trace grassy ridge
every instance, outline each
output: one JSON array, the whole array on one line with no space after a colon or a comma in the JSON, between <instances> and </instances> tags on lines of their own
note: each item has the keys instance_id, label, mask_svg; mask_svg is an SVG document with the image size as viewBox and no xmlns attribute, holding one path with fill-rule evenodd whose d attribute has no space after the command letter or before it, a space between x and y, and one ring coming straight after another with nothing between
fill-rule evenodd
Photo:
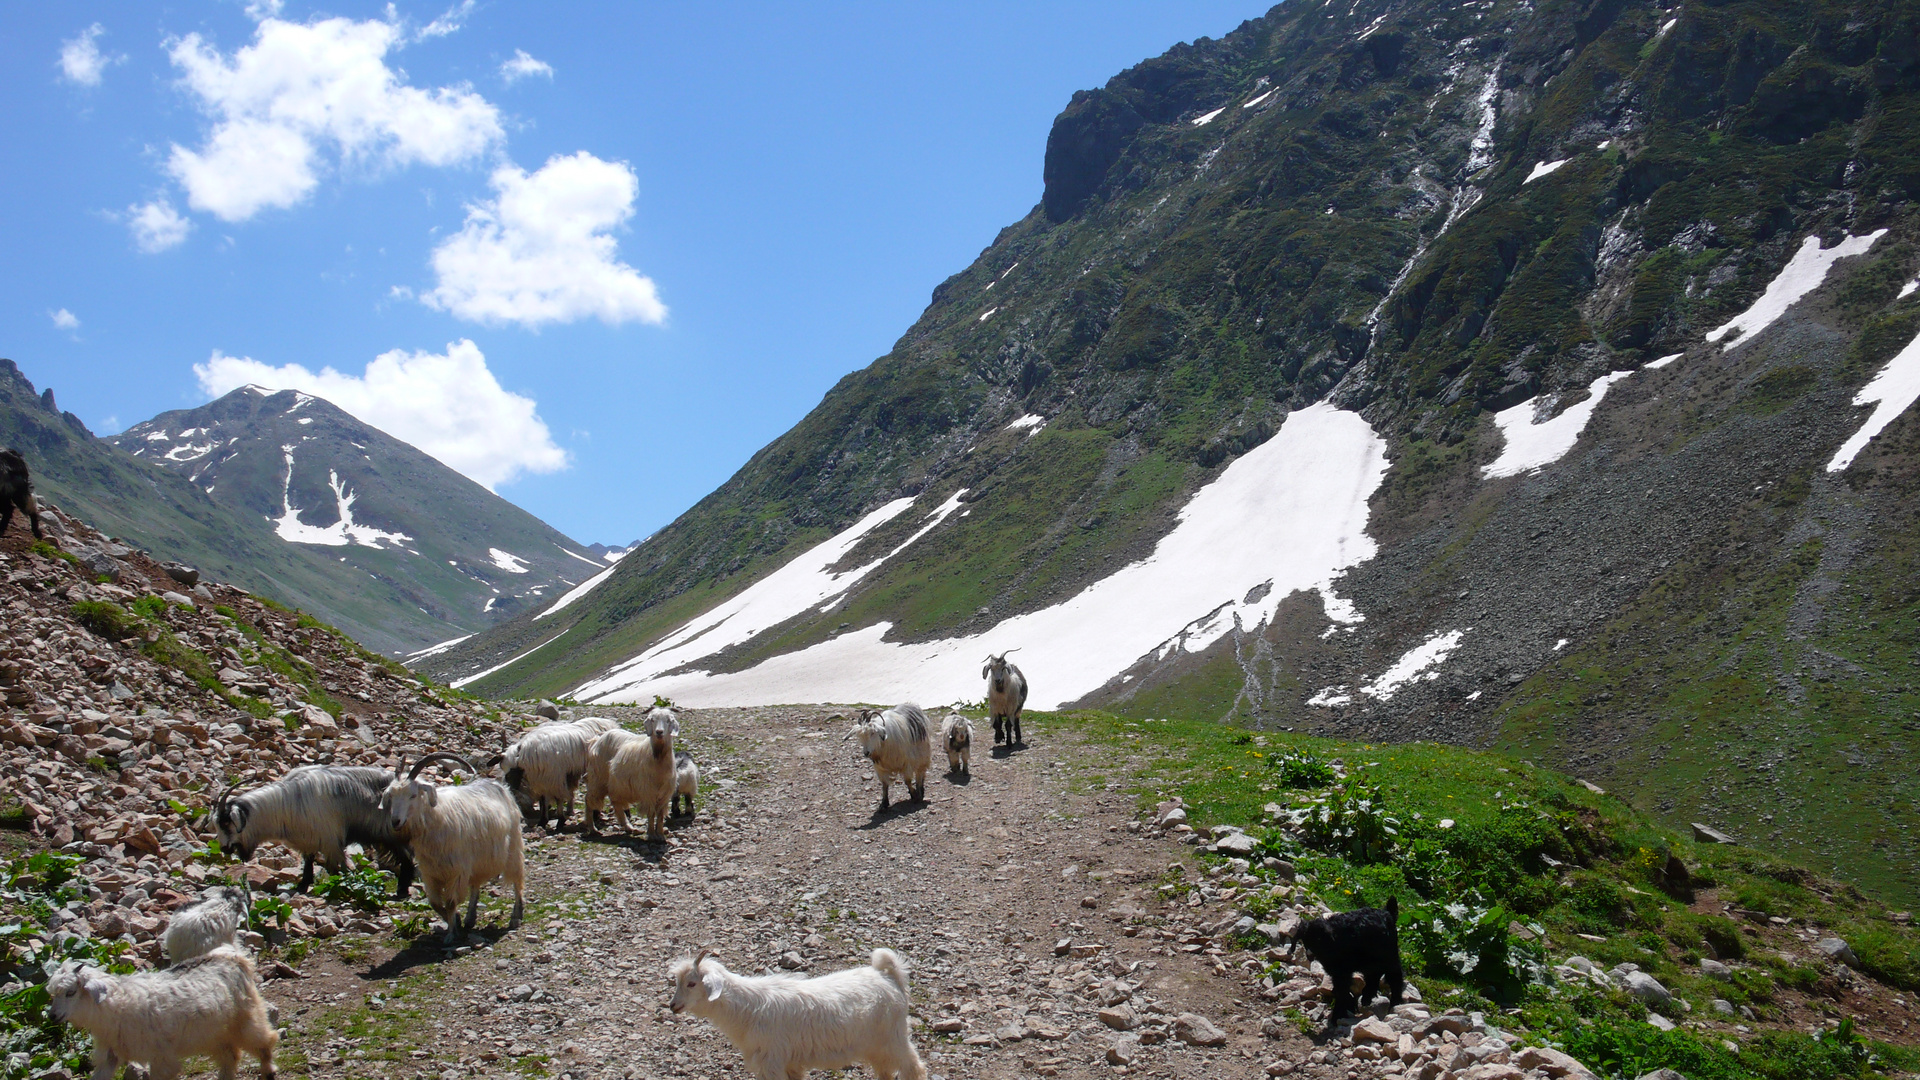
<instances>
[{"instance_id":1,"label":"grassy ridge","mask_svg":"<svg viewBox=\"0 0 1920 1080\"><path fill-rule=\"evenodd\" d=\"M1871 1000L1882 1006L1893 990L1920 991L1920 935L1862 892L1753 848L1694 844L1629 805L1554 771L1500 755L1435 744L1369 745L1239 729L1207 721L1137 719L1078 712L1030 715L1029 729L1109 748L1112 763L1079 782L1117 784L1135 793L1144 808L1175 794L1184 800L1197 830L1218 824L1246 825L1266 853L1294 861L1307 897L1339 910L1400 899L1407 966L1428 1001L1505 1011L1499 1026L1561 1045L1601 1071L1633 1075L1670 1065L1695 1078L1738 1080L1863 1076L1920 1066L1912 1049L1856 1037L1846 1014L1869 999L1851 997L1836 970L1815 959L1798 929L1846 939L1864 972L1883 983ZM1648 1024L1649 1006L1622 992L1544 973L1577 953L1603 968L1632 962L1673 993L1673 1003L1655 1006L1676 1028L1668 1033ZM1345 808L1347 829L1266 827L1268 805L1311 811ZM1239 902L1257 916L1277 906L1272 894L1253 888ZM1715 957L1733 966L1729 981L1711 979L1698 965ZM1450 958L1464 948L1485 962L1465 973ZM1715 999L1747 1014L1731 1017L1715 1013ZM1688 868L1687 882L1675 880L1670 857Z\"/></svg>"}]
</instances>

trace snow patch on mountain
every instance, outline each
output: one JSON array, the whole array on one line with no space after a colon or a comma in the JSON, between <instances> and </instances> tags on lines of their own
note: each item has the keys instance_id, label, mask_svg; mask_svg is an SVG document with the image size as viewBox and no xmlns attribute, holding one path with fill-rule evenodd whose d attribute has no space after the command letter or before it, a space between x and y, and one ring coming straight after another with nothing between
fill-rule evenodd
<instances>
[{"instance_id":1,"label":"snow patch on mountain","mask_svg":"<svg viewBox=\"0 0 1920 1080\"><path fill-rule=\"evenodd\" d=\"M1545 176L1550 175L1566 165L1571 158L1537 163L1523 182L1523 186Z\"/></svg>"},{"instance_id":2,"label":"snow patch on mountain","mask_svg":"<svg viewBox=\"0 0 1920 1080\"><path fill-rule=\"evenodd\" d=\"M1407 652L1375 680L1360 687L1360 692L1377 700L1389 700L1399 689L1416 681L1437 679L1440 672L1433 670L1457 648L1469 627L1464 630L1453 630L1431 635L1426 641Z\"/></svg>"},{"instance_id":3,"label":"snow patch on mountain","mask_svg":"<svg viewBox=\"0 0 1920 1080\"><path fill-rule=\"evenodd\" d=\"M1769 284L1760 297L1746 310L1704 336L1708 342L1720 342L1738 330L1738 342L1750 341L1805 295L1821 285L1834 263L1840 259L1867 253L1888 230L1883 228L1866 235L1844 239L1831 248L1823 249L1817 236L1807 236L1795 254Z\"/></svg>"},{"instance_id":4,"label":"snow patch on mountain","mask_svg":"<svg viewBox=\"0 0 1920 1080\"><path fill-rule=\"evenodd\" d=\"M335 497L337 520L332 525L321 527L306 524L300 520L301 509L291 503L290 488L294 462L294 444L282 446L286 470L283 486L283 514L278 518L270 518L279 537L288 542L330 546L345 546L349 544L378 548L385 542L399 549L414 538L402 533L384 531L371 526L356 523L353 518L352 507L356 497L353 492L346 490L336 471L329 469L329 484Z\"/></svg>"},{"instance_id":5,"label":"snow patch on mountain","mask_svg":"<svg viewBox=\"0 0 1920 1080\"><path fill-rule=\"evenodd\" d=\"M1563 457L1574 445L1612 383L1628 376L1632 372L1616 372L1596 379L1589 387L1590 397L1555 416L1543 419L1540 414L1553 405L1553 398L1544 395L1534 397L1495 414L1495 422L1503 434L1505 443L1499 458L1483 468L1483 477L1490 479L1508 477L1535 471Z\"/></svg>"},{"instance_id":6,"label":"snow patch on mountain","mask_svg":"<svg viewBox=\"0 0 1920 1080\"><path fill-rule=\"evenodd\" d=\"M441 642L418 651L404 655L403 659L410 662L421 660L443 653L468 640L475 635L468 634Z\"/></svg>"},{"instance_id":7,"label":"snow patch on mountain","mask_svg":"<svg viewBox=\"0 0 1920 1080\"><path fill-rule=\"evenodd\" d=\"M1036 414L1025 414L1006 424L1006 430L1029 430L1029 435L1035 434L1048 423L1045 418Z\"/></svg>"},{"instance_id":8,"label":"snow patch on mountain","mask_svg":"<svg viewBox=\"0 0 1920 1080\"><path fill-rule=\"evenodd\" d=\"M510 573L523 574L529 572L529 567L524 559L497 547L489 547L488 552L490 560L495 567Z\"/></svg>"},{"instance_id":9,"label":"snow patch on mountain","mask_svg":"<svg viewBox=\"0 0 1920 1080\"><path fill-rule=\"evenodd\" d=\"M727 625L756 604L745 593L669 634L660 644L574 691L583 700L634 702L661 693L692 706L843 701L954 701L979 699L981 655L1017 647L1034 692L1029 705L1044 710L1086 696L1146 656L1203 649L1236 626L1251 630L1271 619L1282 600L1296 592L1319 589L1331 609L1354 615L1331 594L1334 577L1376 553L1367 531L1368 501L1387 471L1386 444L1359 415L1322 403L1290 414L1277 435L1237 459L1187 503L1174 527L1147 558L1125 567L1056 606L1009 618L982 634L917 643L886 642L891 623L876 623L735 673L672 672L745 638ZM797 583L778 592L842 592L849 583L824 580L824 568L836 561L808 552L763 581L791 575ZM904 509L888 505L827 544L843 552L864 533ZM740 626L766 627L797 611L790 599Z\"/></svg>"},{"instance_id":10,"label":"snow patch on mountain","mask_svg":"<svg viewBox=\"0 0 1920 1080\"><path fill-rule=\"evenodd\" d=\"M536 621L554 614L564 609L588 594L611 576L618 567L609 567L575 586L555 601L552 605L535 617Z\"/></svg>"},{"instance_id":11,"label":"snow patch on mountain","mask_svg":"<svg viewBox=\"0 0 1920 1080\"><path fill-rule=\"evenodd\" d=\"M1827 471L1841 471L1848 467L1863 448L1920 397L1920 335L1883 367L1855 396L1853 406L1877 405L1866 421L1841 446L1827 465Z\"/></svg>"}]
</instances>

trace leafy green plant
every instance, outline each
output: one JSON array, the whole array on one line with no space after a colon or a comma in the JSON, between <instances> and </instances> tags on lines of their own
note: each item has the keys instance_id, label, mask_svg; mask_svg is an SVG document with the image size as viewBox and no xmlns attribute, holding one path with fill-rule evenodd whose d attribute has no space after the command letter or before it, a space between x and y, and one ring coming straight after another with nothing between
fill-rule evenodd
<instances>
[{"instance_id":1,"label":"leafy green plant","mask_svg":"<svg viewBox=\"0 0 1920 1080\"><path fill-rule=\"evenodd\" d=\"M69 960L91 964L120 975L134 970L125 958L126 943L90 940L77 935L44 933L56 908L87 895L75 872L85 858L45 851L0 863L0 908L8 912L8 921L0 925L0 954L21 986L0 997L0 1075L9 1080L38 1074L58 1066L77 1073L85 1066L91 1044L84 1036L54 1019L47 1011L46 980Z\"/></svg>"},{"instance_id":2,"label":"leafy green plant","mask_svg":"<svg viewBox=\"0 0 1920 1080\"><path fill-rule=\"evenodd\" d=\"M285 928L293 914L290 903L284 896L277 894L265 894L254 897L249 912L251 925L257 927L271 922L278 927Z\"/></svg>"},{"instance_id":3,"label":"leafy green plant","mask_svg":"<svg viewBox=\"0 0 1920 1080\"><path fill-rule=\"evenodd\" d=\"M350 906L369 912L378 912L395 887L394 876L380 868L370 859L363 856L351 859L347 869L341 874L331 874L314 887L314 892L331 903Z\"/></svg>"},{"instance_id":4,"label":"leafy green plant","mask_svg":"<svg viewBox=\"0 0 1920 1080\"><path fill-rule=\"evenodd\" d=\"M1302 811L1297 811L1296 825L1302 842L1314 849L1340 855L1359 865L1388 861L1399 840L1400 821L1386 812L1379 790L1343 785L1330 792L1327 798Z\"/></svg>"},{"instance_id":5,"label":"leafy green plant","mask_svg":"<svg viewBox=\"0 0 1920 1080\"><path fill-rule=\"evenodd\" d=\"M1308 754L1293 752L1271 756L1267 760L1267 765L1273 772L1275 781L1285 788L1294 789L1318 789L1330 786L1336 778L1330 765Z\"/></svg>"},{"instance_id":6,"label":"leafy green plant","mask_svg":"<svg viewBox=\"0 0 1920 1080\"><path fill-rule=\"evenodd\" d=\"M1544 955L1536 944L1511 935L1512 913L1497 904L1489 906L1476 893L1470 902L1460 901L1408 909L1401 916L1402 941L1410 943L1419 958L1421 969L1427 976L1462 981L1480 990L1493 1000L1503 1002L1518 1001L1529 983L1540 982L1546 969Z\"/></svg>"}]
</instances>

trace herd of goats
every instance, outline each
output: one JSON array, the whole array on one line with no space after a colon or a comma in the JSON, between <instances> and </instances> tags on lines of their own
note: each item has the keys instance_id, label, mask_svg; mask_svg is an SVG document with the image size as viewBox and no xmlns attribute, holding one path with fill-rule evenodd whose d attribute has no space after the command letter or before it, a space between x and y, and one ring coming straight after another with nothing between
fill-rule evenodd
<instances>
[{"instance_id":1,"label":"herd of goats","mask_svg":"<svg viewBox=\"0 0 1920 1080\"><path fill-rule=\"evenodd\" d=\"M307 765L250 792L216 794L209 812L222 849L248 861L263 844L278 843L305 857L298 889L311 887L316 859L333 875L347 870L347 847L357 845L397 878L396 899L405 900L417 873L427 899L446 924L449 947L475 928L481 889L502 878L516 896L508 930L518 927L524 914L524 826L565 827L577 788L584 778L586 830L596 833L606 804L624 833L633 832L628 809L646 811L648 840L663 840L669 817L692 813L699 782L698 764L673 745L681 730L672 707L655 706L638 734L601 717L548 721L528 731L485 767L501 769L496 780L462 756L440 751L395 768ZM217 885L174 915L161 938L169 967L120 977L79 963L62 967L47 983L52 1015L94 1036L94 1080L110 1080L122 1064L144 1064L152 1080L174 1080L187 1057L209 1056L224 1080L233 1080L242 1055L257 1056L263 1077L274 1076L273 1053L279 1039L239 933L247 924L251 900L245 889ZM756 1077L783 1078L865 1062L882 1078L927 1076L909 1037L906 963L890 949L875 949L869 965L813 978L735 975L704 951L671 966L672 1009L709 1019L739 1048ZM896 779L922 802L934 735L922 708L906 702L888 710L862 710L848 735L875 770L885 811ZM996 744L1023 745L1020 718L1028 693L1024 675L1001 654L989 657L983 669ZM955 712L940 727L950 772L970 772L971 723ZM438 762L476 774L468 783L435 784L420 774Z\"/></svg>"}]
</instances>

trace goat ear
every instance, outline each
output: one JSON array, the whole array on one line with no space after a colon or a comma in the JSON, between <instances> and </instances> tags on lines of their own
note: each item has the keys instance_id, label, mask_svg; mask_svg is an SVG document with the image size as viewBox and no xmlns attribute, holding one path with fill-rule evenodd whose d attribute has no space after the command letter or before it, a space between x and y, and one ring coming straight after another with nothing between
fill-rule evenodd
<instances>
[{"instance_id":1,"label":"goat ear","mask_svg":"<svg viewBox=\"0 0 1920 1080\"><path fill-rule=\"evenodd\" d=\"M112 984L110 980L99 977L99 973L86 969L82 974L82 988L90 999L96 1002L104 1002L110 994L112 989Z\"/></svg>"},{"instance_id":2,"label":"goat ear","mask_svg":"<svg viewBox=\"0 0 1920 1080\"><path fill-rule=\"evenodd\" d=\"M724 989L724 979L721 972L709 970L703 973L703 983L709 1001L719 1000L723 995Z\"/></svg>"},{"instance_id":3,"label":"goat ear","mask_svg":"<svg viewBox=\"0 0 1920 1080\"><path fill-rule=\"evenodd\" d=\"M681 735L681 730L676 717L670 723L670 730L672 735L677 738Z\"/></svg>"},{"instance_id":4,"label":"goat ear","mask_svg":"<svg viewBox=\"0 0 1920 1080\"><path fill-rule=\"evenodd\" d=\"M432 807L437 806L437 799L438 785L427 785L422 796L427 806Z\"/></svg>"}]
</instances>

